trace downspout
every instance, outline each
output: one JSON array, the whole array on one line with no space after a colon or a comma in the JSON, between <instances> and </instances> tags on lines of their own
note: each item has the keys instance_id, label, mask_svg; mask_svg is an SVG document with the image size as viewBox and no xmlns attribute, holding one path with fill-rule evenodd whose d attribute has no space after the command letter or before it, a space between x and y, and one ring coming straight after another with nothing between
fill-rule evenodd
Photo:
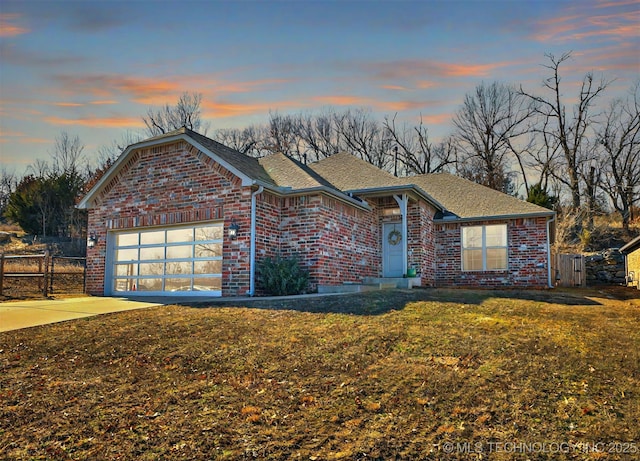
<instances>
[{"instance_id":1,"label":"downspout","mask_svg":"<svg viewBox=\"0 0 640 461\"><path fill-rule=\"evenodd\" d=\"M551 253L550 232L550 227L551 223L555 221L556 218L555 213L552 218L547 220L547 257L548 279L548 288L554 288L552 276Z\"/></svg>"},{"instance_id":2,"label":"downspout","mask_svg":"<svg viewBox=\"0 0 640 461\"><path fill-rule=\"evenodd\" d=\"M257 190L251 194L251 213L250 236L250 288L248 294L250 296L254 296L255 292L255 274L256 252L256 197L263 192L263 186L259 186Z\"/></svg>"},{"instance_id":3,"label":"downspout","mask_svg":"<svg viewBox=\"0 0 640 461\"><path fill-rule=\"evenodd\" d=\"M395 195L393 196L396 201L401 209L402 221L402 233L404 241L403 248L403 274L407 274L408 264L408 236L407 231L408 227L407 222L408 219L407 214L407 208L408 198L407 194L402 194L402 196Z\"/></svg>"}]
</instances>

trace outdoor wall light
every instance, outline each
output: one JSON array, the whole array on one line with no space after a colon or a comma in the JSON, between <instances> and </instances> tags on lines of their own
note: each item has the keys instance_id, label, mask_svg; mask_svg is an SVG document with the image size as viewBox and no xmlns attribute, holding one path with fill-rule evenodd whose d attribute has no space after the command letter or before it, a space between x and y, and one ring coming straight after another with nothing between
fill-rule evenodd
<instances>
[{"instance_id":1,"label":"outdoor wall light","mask_svg":"<svg viewBox=\"0 0 640 461\"><path fill-rule=\"evenodd\" d=\"M93 248L96 244L98 240L98 238L94 232L93 232L88 236L87 241L87 247L89 248Z\"/></svg>"},{"instance_id":2,"label":"outdoor wall light","mask_svg":"<svg viewBox=\"0 0 640 461\"><path fill-rule=\"evenodd\" d=\"M233 240L237 239L239 228L239 226L234 219L228 228L228 233L229 237Z\"/></svg>"}]
</instances>

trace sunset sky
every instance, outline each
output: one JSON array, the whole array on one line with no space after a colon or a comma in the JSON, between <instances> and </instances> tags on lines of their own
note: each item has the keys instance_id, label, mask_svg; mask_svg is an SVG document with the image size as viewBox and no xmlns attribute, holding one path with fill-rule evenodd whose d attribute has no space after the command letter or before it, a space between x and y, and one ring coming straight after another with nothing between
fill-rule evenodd
<instances>
[{"instance_id":1,"label":"sunset sky","mask_svg":"<svg viewBox=\"0 0 640 461\"><path fill-rule=\"evenodd\" d=\"M95 159L98 148L122 137L125 132L143 129L142 117L150 106L175 102L183 91L203 93L203 118L210 122L209 132L219 128L241 127L266 122L270 111L282 113L317 112L329 106L340 111L349 107L370 109L376 119L398 114L398 120L417 125L420 115L435 140L451 132L451 118L466 94L482 82L499 81L521 85L531 93L542 93L542 81L548 74L546 52L559 56L571 50L574 57L561 68L567 99L576 97L581 78L589 71L612 82L605 98L624 96L640 74L640 0L567 0L331 1L311 0L289 1L18 1L1 0L0 7L0 146L1 168L21 176L36 159L48 159L56 136L63 131L81 137L88 160Z\"/></svg>"}]
</instances>

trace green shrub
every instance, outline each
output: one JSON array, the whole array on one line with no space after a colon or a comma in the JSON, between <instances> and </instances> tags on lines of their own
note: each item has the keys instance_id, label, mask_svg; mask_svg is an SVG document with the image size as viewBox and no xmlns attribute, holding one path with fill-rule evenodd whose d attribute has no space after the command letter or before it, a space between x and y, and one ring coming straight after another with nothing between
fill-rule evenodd
<instances>
[{"instance_id":1,"label":"green shrub","mask_svg":"<svg viewBox=\"0 0 640 461\"><path fill-rule=\"evenodd\" d=\"M308 287L309 273L307 270L303 269L297 257L285 258L276 257L276 258L267 257L259 264L260 282L260 286L267 294L276 296L300 294L306 292Z\"/></svg>"}]
</instances>

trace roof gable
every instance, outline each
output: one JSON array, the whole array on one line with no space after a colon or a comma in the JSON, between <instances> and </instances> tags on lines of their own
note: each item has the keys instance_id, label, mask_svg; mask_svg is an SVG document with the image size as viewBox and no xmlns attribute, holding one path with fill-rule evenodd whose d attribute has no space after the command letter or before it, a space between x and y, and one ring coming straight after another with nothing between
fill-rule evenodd
<instances>
[{"instance_id":1,"label":"roof gable","mask_svg":"<svg viewBox=\"0 0 640 461\"><path fill-rule=\"evenodd\" d=\"M128 165L130 161L140 149L181 141L185 141L193 146L236 176L241 179L243 185L248 185L258 181L268 184L274 183L256 159L245 155L184 127L128 146L109 169L77 205L80 209L89 208L95 199L103 189L113 184L120 172Z\"/></svg>"}]
</instances>

